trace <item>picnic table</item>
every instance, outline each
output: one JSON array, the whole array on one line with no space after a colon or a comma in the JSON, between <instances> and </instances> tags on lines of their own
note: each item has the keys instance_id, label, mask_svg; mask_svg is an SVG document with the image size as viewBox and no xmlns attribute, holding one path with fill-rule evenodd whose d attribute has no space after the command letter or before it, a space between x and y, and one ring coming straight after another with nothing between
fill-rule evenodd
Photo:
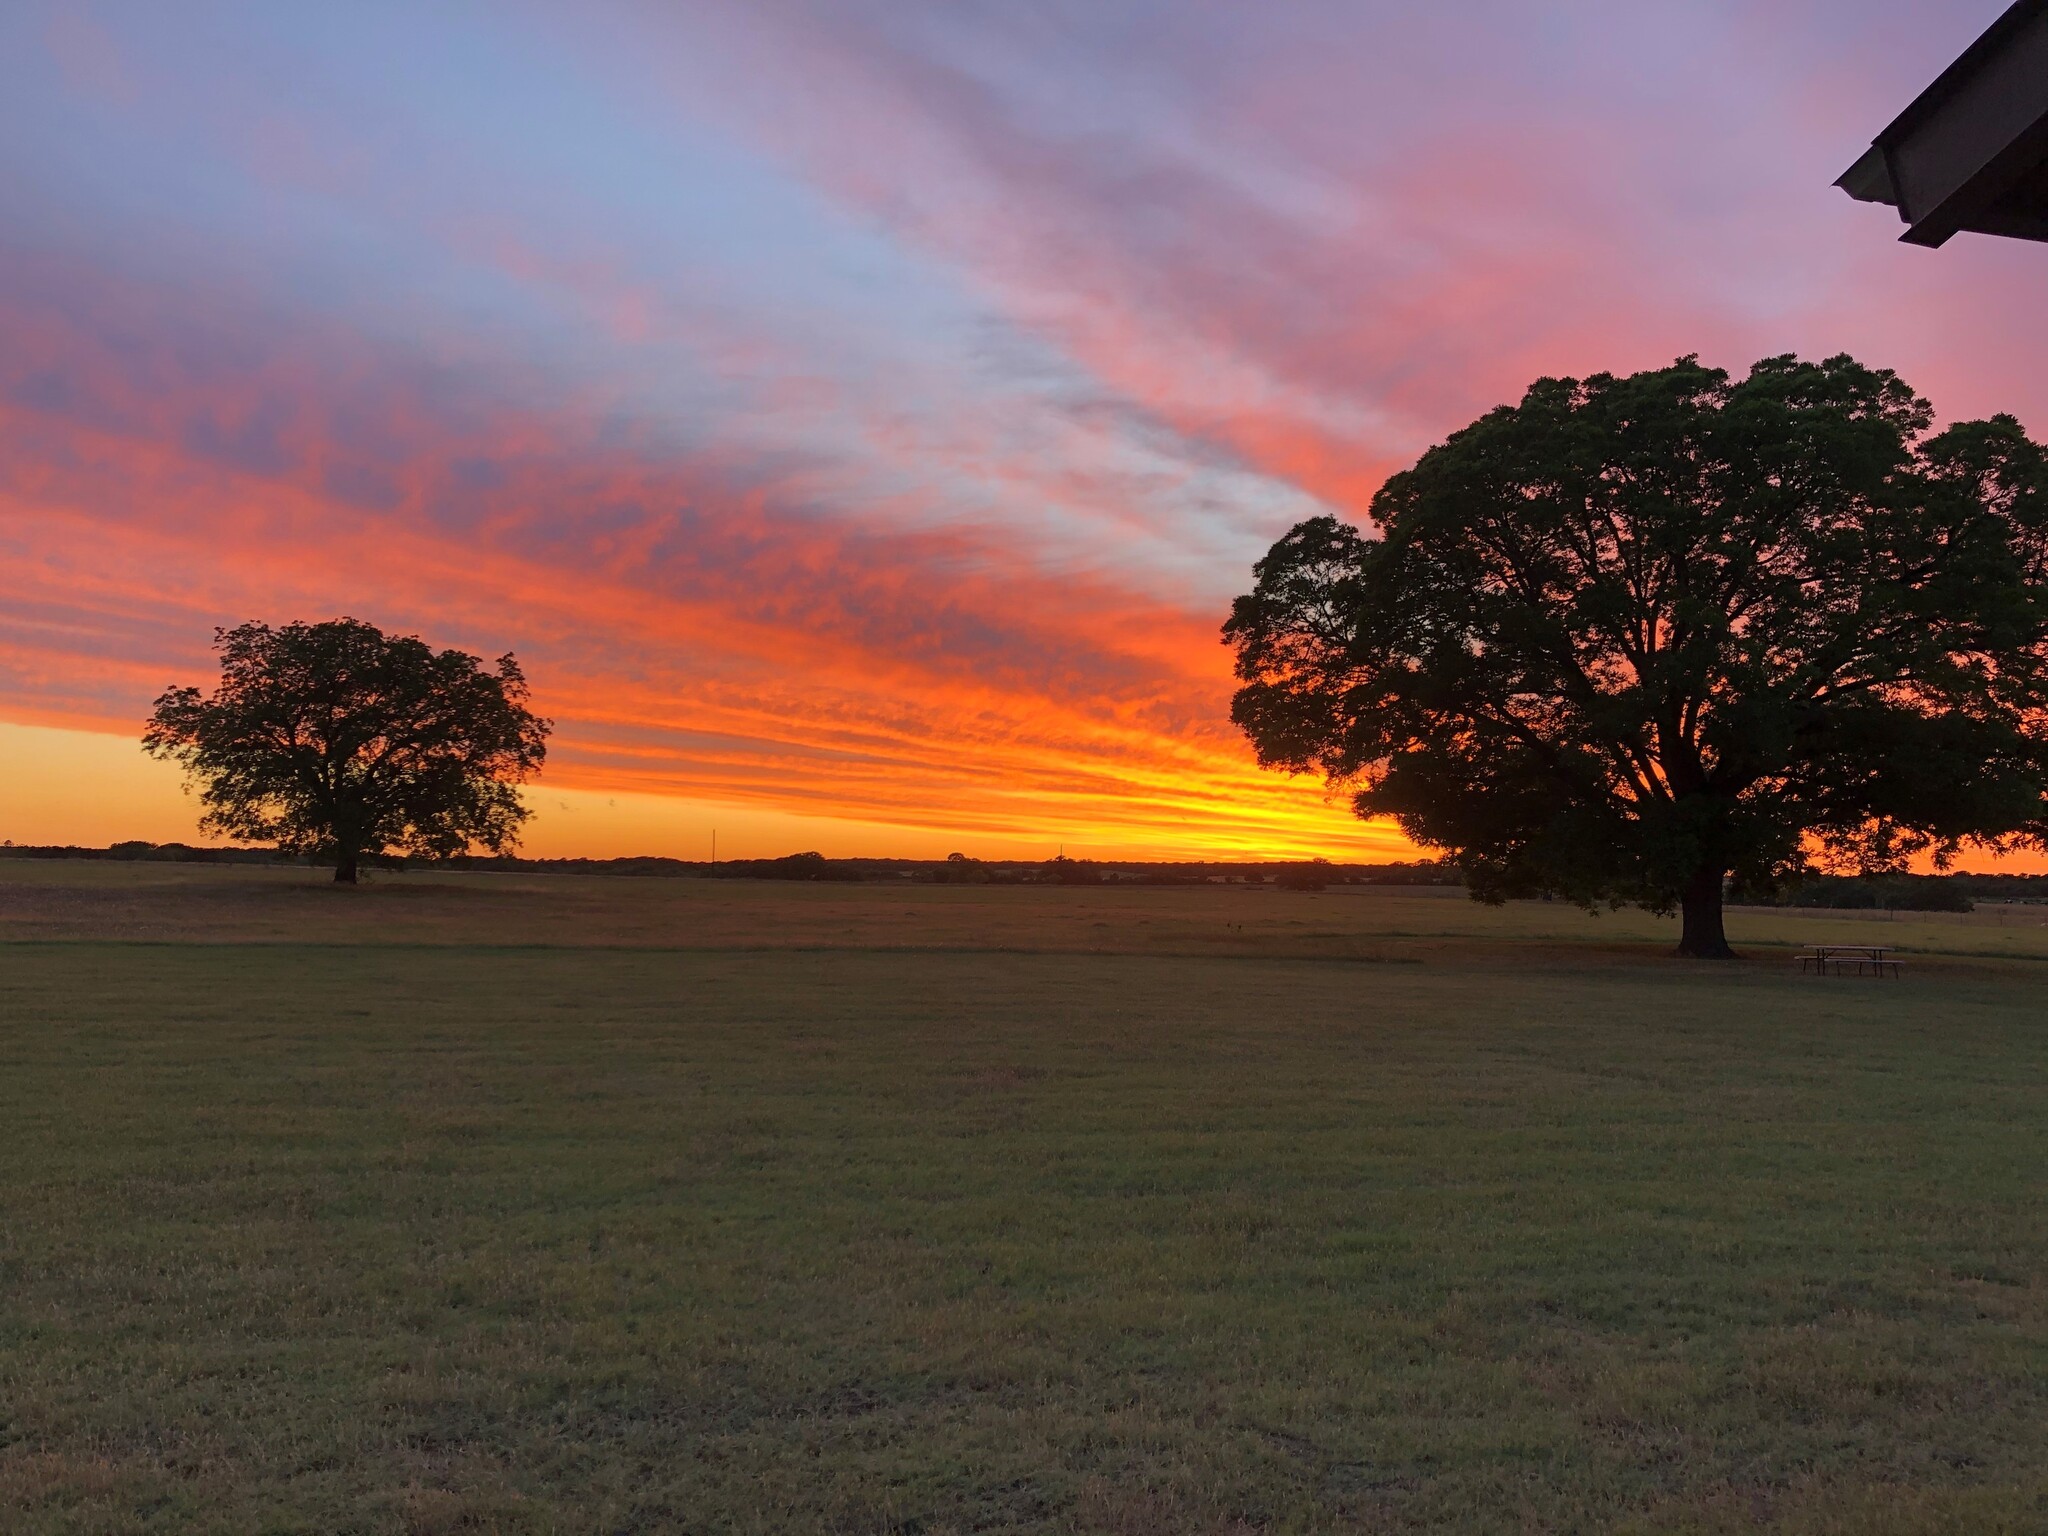
<instances>
[{"instance_id":1,"label":"picnic table","mask_svg":"<svg viewBox=\"0 0 2048 1536\"><path fill-rule=\"evenodd\" d=\"M1894 957L1894 947L1885 945L1817 945L1798 956L1801 970L1819 975L1850 974L1900 977L1902 973L1902 963Z\"/></svg>"}]
</instances>

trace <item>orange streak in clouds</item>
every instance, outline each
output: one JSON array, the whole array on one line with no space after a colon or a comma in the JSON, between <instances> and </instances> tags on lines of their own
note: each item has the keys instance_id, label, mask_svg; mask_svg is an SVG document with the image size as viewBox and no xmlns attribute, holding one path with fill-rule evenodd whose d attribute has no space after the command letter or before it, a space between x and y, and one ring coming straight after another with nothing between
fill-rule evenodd
<instances>
[{"instance_id":1,"label":"orange streak in clouds","mask_svg":"<svg viewBox=\"0 0 2048 1536\"><path fill-rule=\"evenodd\" d=\"M573 547L584 568L515 546L535 531L520 505L561 508L560 490L540 472L472 530L444 532L411 509L377 515L334 503L303 484L201 461L171 446L13 414L0 419L11 479L0 506L14 548L0 575L0 603L15 616L0 639L10 718L131 730L157 687L206 676L205 635L215 622L349 611L486 649L515 645L536 680L539 705L562 721L551 781L589 789L664 793L995 836L1062 836L1135 852L1390 850L1399 840L1353 822L1312 788L1260 775L1220 720L1230 686L1210 622L1098 581L1002 567L1002 552L954 529L884 536L779 520L754 496L700 515L687 565L694 591L650 586L661 527L645 523ZM615 467L611 479L568 487L582 504L617 504L663 490ZM1007 616L995 650L957 653L959 628L983 614ZM500 463L532 458L515 436Z\"/></svg>"}]
</instances>

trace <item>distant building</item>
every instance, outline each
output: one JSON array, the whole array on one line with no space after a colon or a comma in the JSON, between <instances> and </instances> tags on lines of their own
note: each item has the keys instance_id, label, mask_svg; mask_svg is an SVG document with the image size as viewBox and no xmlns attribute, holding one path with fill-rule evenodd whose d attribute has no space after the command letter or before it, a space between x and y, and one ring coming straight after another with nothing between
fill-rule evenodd
<instances>
[{"instance_id":1,"label":"distant building","mask_svg":"<svg viewBox=\"0 0 2048 1536\"><path fill-rule=\"evenodd\" d=\"M2048 241L2048 0L2018 0L1875 139L1870 149L1835 183L1854 198L1896 206L1908 228L1903 241L1933 247L1964 231Z\"/></svg>"}]
</instances>

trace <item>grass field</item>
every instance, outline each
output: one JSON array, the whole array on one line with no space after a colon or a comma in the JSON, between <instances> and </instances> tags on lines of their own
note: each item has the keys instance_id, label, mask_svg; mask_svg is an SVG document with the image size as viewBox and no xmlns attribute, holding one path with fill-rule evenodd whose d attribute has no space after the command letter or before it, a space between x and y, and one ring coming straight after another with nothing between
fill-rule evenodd
<instances>
[{"instance_id":1,"label":"grass field","mask_svg":"<svg viewBox=\"0 0 2048 1536\"><path fill-rule=\"evenodd\" d=\"M798 887L735 882L412 875L340 892L299 871L0 862L0 1529L12 1532L1044 1532L1573 1531L2028 1532L2048 1530L2048 929L2038 908L1925 919L1735 913L1736 966L1668 961L1670 925L1530 903L1492 912L1437 892ZM1899 943L1903 982L1798 977L1789 948L1822 936Z\"/></svg>"}]
</instances>

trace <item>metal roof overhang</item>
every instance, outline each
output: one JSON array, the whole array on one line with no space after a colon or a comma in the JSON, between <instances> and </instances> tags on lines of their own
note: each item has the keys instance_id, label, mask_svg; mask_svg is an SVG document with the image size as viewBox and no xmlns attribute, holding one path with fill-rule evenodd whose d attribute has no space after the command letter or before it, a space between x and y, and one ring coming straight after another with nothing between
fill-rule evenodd
<instances>
[{"instance_id":1,"label":"metal roof overhang","mask_svg":"<svg viewBox=\"0 0 2048 1536\"><path fill-rule=\"evenodd\" d=\"M1836 184L1856 199L1895 205L1908 226L1904 241L1933 248L1962 230L2048 241L2048 0L2018 0L1885 130Z\"/></svg>"}]
</instances>

